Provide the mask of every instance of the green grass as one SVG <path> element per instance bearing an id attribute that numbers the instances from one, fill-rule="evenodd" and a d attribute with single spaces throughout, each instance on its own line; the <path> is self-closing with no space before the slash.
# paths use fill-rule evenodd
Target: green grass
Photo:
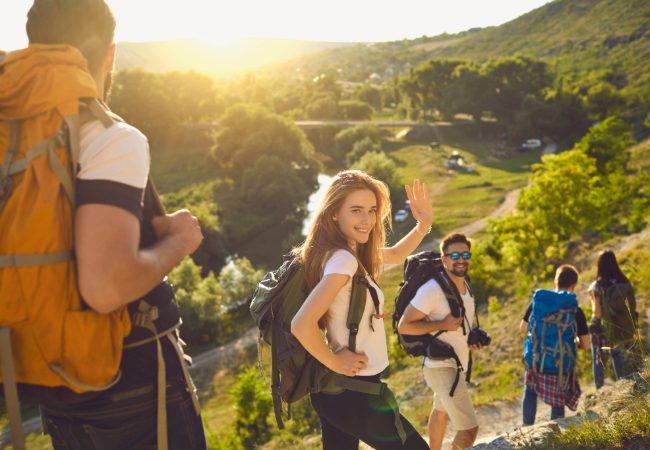
<path id="1" fill-rule="evenodd" d="M 496 139 L 488 137 L 482 137 L 472 125 L 438 126 L 444 143 L 441 148 L 432 150 L 427 144 L 407 145 L 389 154 L 398 162 L 398 173 L 402 183 L 406 184 L 417 178 L 426 182 L 430 190 L 434 209 L 434 234 L 443 235 L 455 229 L 485 217 L 497 208 L 508 191 L 525 186 L 533 164 L 539 161 L 541 152 L 518 153 L 508 158 L 498 159 L 492 156 L 491 151 L 496 144 Z M 468 164 L 475 169 L 473 173 L 463 173 L 446 169 L 445 164 L 446 158 L 454 150 L 458 151 Z M 400 237 L 413 226 L 413 220 L 408 220 L 404 223 L 395 225 L 395 238 Z"/>

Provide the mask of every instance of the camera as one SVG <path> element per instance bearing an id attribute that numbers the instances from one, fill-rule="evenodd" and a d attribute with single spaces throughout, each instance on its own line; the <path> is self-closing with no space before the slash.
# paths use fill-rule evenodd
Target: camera
<path id="1" fill-rule="evenodd" d="M 491 338 L 487 332 L 481 328 L 477 327 L 470 330 L 468 337 L 468 342 L 469 346 L 478 344 L 482 346 L 488 346 L 491 342 Z"/>

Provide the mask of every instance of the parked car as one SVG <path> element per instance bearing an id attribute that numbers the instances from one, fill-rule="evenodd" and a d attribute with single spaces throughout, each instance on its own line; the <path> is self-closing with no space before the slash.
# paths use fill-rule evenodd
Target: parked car
<path id="1" fill-rule="evenodd" d="M 532 150 L 540 148 L 542 144 L 540 139 L 529 139 L 525 141 L 520 145 L 520 151 Z"/>
<path id="2" fill-rule="evenodd" d="M 394 216 L 394 221 L 397 222 L 403 222 L 407 219 L 409 214 L 408 213 L 406 210 L 402 209 L 401 209 L 397 211 Z"/>

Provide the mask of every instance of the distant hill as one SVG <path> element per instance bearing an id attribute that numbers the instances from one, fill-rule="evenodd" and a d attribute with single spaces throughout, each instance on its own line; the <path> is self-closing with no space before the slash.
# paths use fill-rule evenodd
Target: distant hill
<path id="1" fill-rule="evenodd" d="M 335 47 L 342 47 L 352 44 L 336 42 L 316 42 L 280 39 L 249 38 L 218 44 L 197 40 L 177 40 L 162 42 L 118 42 L 117 69 L 138 68 L 153 72 L 180 71 L 192 70 L 218 76 L 231 75 L 273 64 Z"/>
<path id="2" fill-rule="evenodd" d="M 290 64 L 318 71 L 341 68 L 351 81 L 362 81 L 374 72 L 391 75 L 394 69 L 408 64 L 413 65 L 432 58 L 453 58 L 475 60 L 483 60 L 494 57 L 520 54 L 545 59 L 553 62 L 560 72 L 611 72 L 610 80 L 620 87 L 628 85 L 647 90 L 650 85 L 650 0 L 558 0 L 542 6 L 500 26 L 470 30 L 460 33 L 367 45 L 359 45 L 329 50 L 295 60 Z"/>

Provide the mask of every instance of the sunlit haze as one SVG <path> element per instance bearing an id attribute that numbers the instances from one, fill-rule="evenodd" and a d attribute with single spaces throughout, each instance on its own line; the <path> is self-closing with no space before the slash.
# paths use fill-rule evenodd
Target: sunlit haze
<path id="1" fill-rule="evenodd" d="M 376 42 L 437 35 L 445 32 L 453 33 L 476 27 L 500 25 L 548 2 L 548 0 L 458 0 L 450 1 L 428 0 L 377 1 L 361 0 L 332 0 L 328 1 L 282 0 L 271 1 L 253 0 L 224 1 L 204 0 L 108 0 L 117 18 L 116 41 L 156 41 L 183 38 L 197 38 L 217 42 L 246 37 L 262 37 L 344 42 Z M 26 46 L 25 19 L 33 0 L 8 0 L 3 3 L 0 18 L 0 49 L 11 50 Z"/>

